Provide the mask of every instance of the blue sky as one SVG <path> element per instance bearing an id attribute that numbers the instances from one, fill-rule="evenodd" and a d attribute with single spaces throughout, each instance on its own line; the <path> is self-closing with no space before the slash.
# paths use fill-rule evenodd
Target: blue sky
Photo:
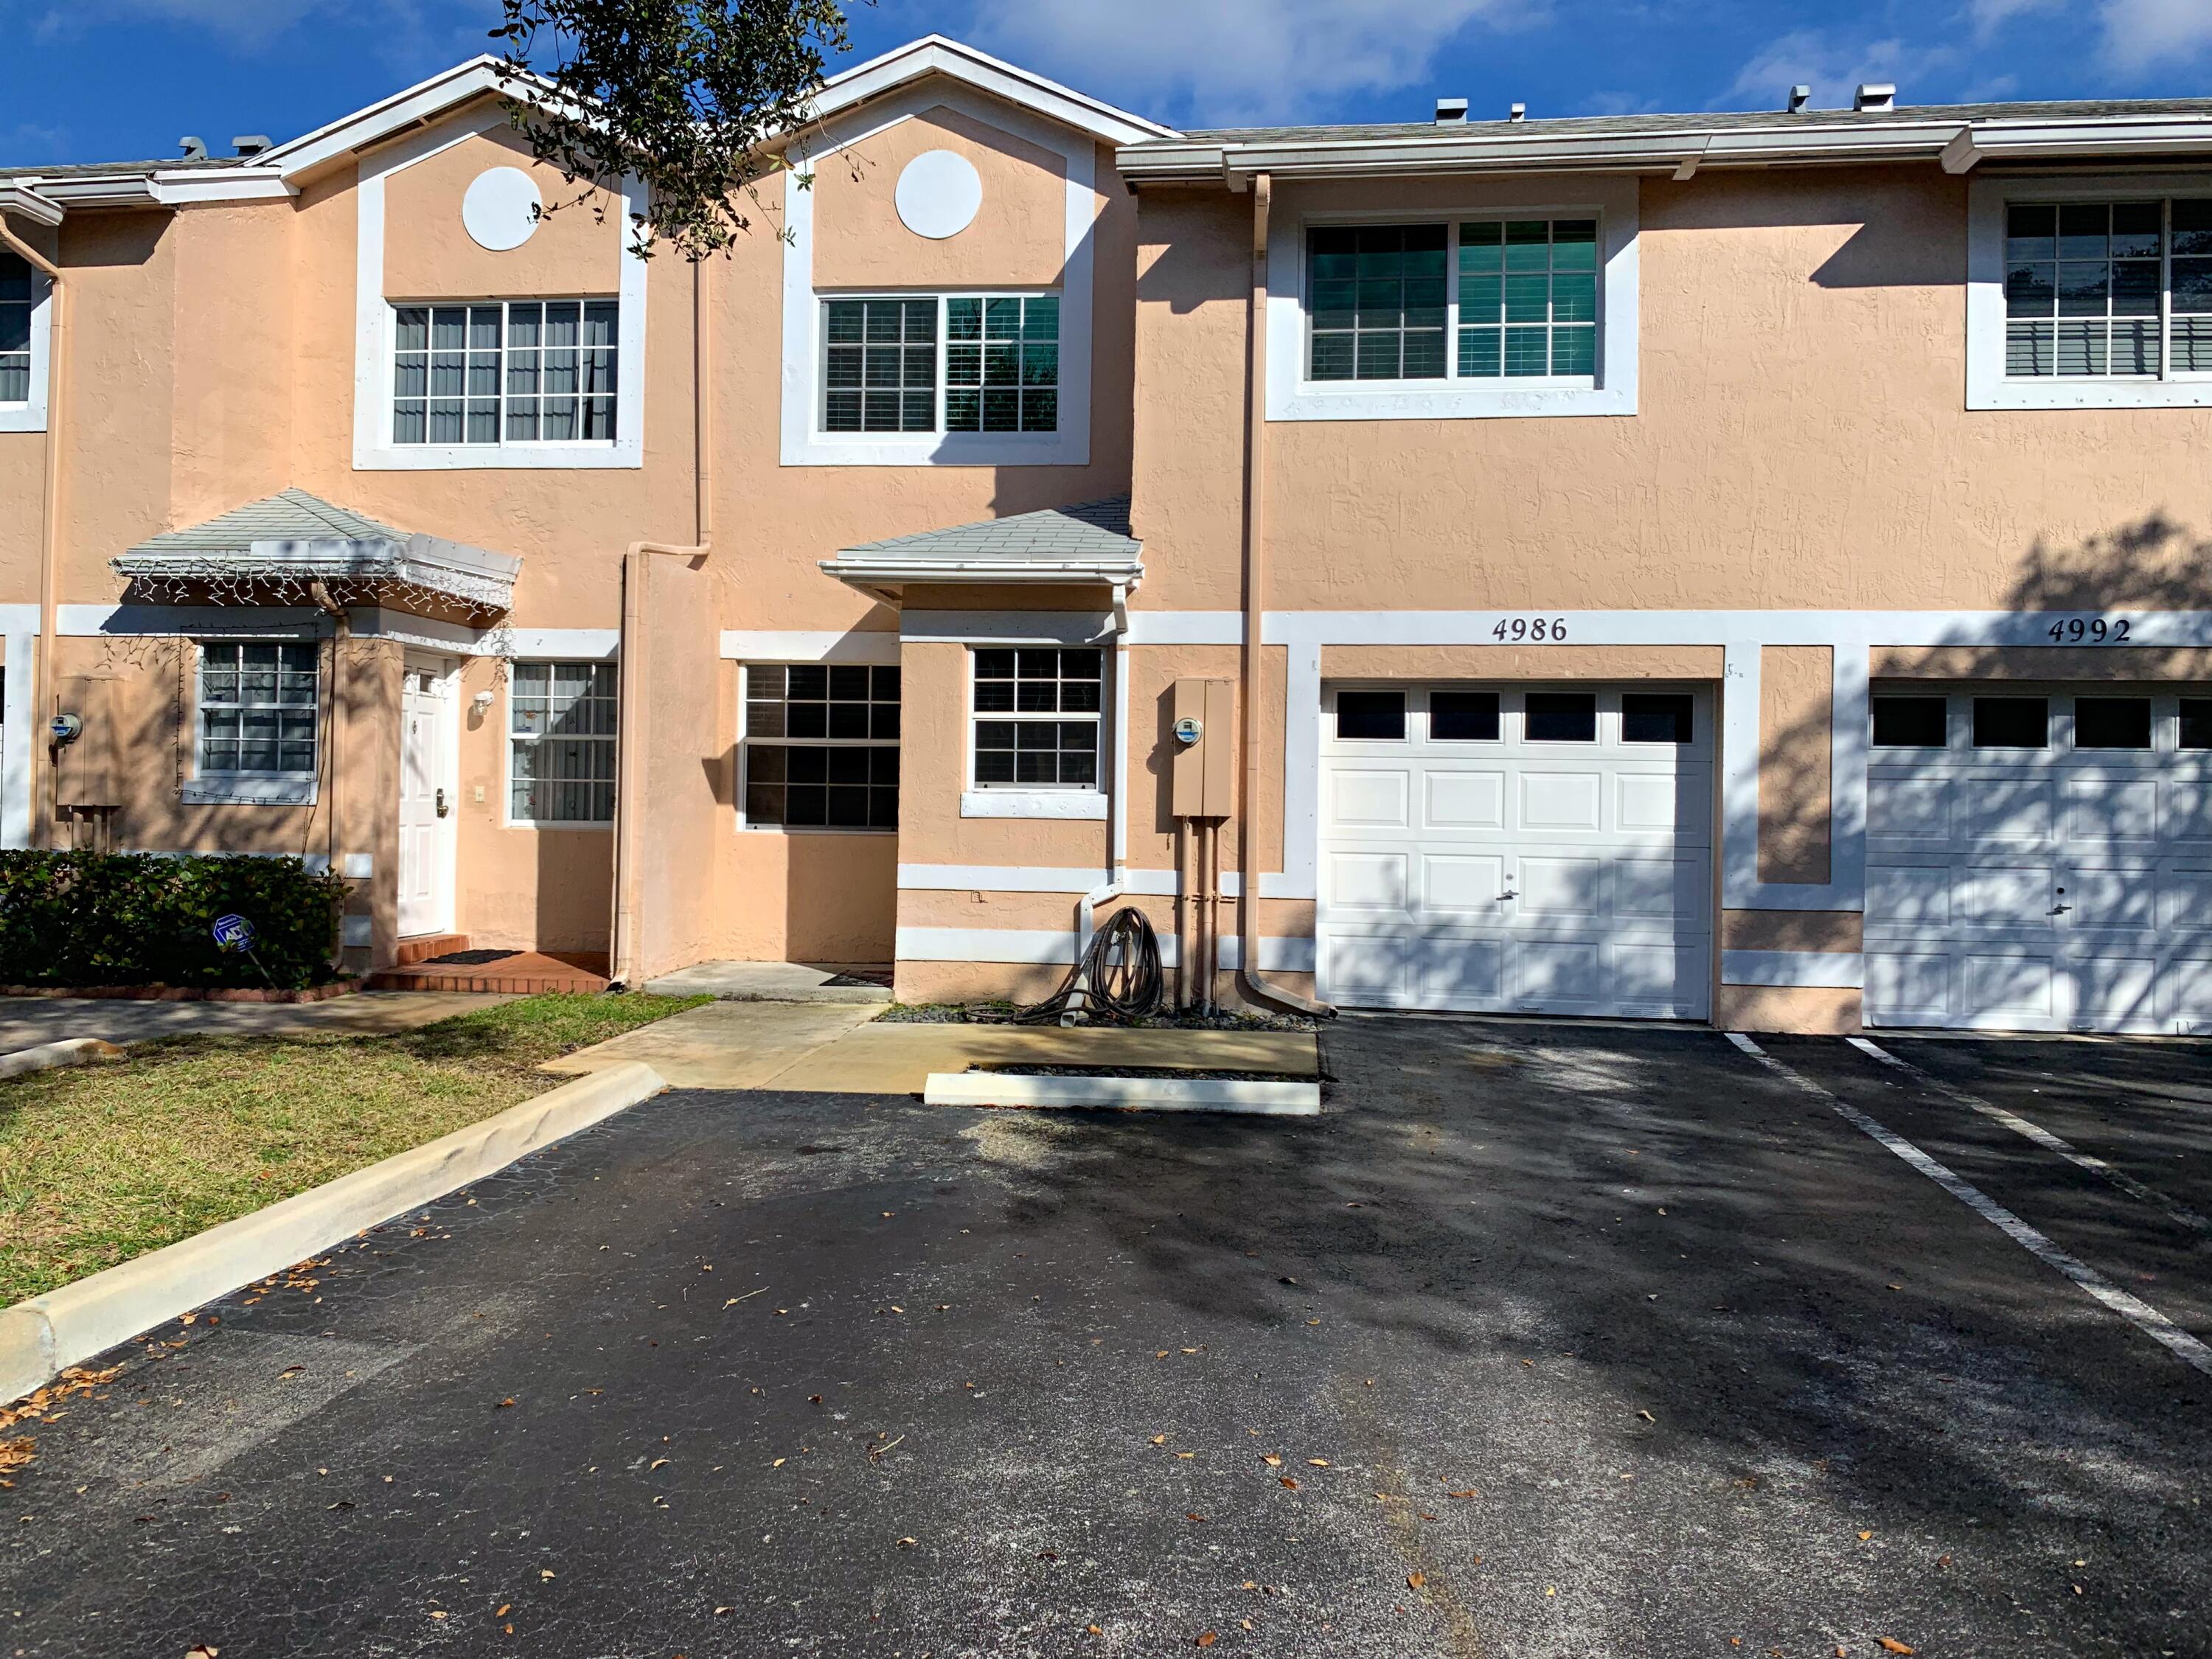
<path id="1" fill-rule="evenodd" d="M 1469 96 L 1478 118 L 1524 100 L 1533 115 L 1776 106 L 1792 82 L 1811 82 L 1819 106 L 1846 104 L 1858 80 L 1893 80 L 1905 104 L 1994 99 L 2212 93 L 2212 0 L 884 0 L 852 10 L 856 58 L 937 29 L 1174 125 L 1421 118 L 1439 93 Z M 483 49 L 498 0 L 0 0 L 0 35 L 11 63 L 0 119 L 0 166 L 175 155 L 179 134 L 203 135 L 219 155 L 235 134 L 297 135 Z"/>

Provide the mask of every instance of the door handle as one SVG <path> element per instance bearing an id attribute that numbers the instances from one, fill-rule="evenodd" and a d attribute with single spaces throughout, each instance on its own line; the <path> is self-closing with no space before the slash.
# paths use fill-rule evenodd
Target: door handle
<path id="1" fill-rule="evenodd" d="M 2046 914 L 2050 915 L 2057 915 L 2069 912 L 2074 907 L 2063 903 L 2059 903 L 2051 908 Z"/>
<path id="2" fill-rule="evenodd" d="M 1518 896 L 1517 890 L 1510 890 L 1498 896 L 1498 901 L 1502 902 L 1516 899 Z"/>
<path id="3" fill-rule="evenodd" d="M 447 792 L 445 788 L 440 787 L 435 790 L 435 812 L 437 817 L 442 818 L 448 816 L 450 808 Z"/>

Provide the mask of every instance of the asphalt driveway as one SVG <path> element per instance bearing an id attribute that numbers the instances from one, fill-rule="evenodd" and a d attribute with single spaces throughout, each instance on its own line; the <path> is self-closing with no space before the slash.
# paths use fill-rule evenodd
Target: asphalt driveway
<path id="1" fill-rule="evenodd" d="M 1922 1076 L 1832 1041 L 1764 1044 L 1819 1096 L 1705 1032 L 1441 1018 L 1345 1019 L 1326 1038 L 1336 1088 L 1319 1121 L 979 1114 L 854 1096 L 693 1092 L 666 1096 L 131 1352 L 120 1376 L 48 1426 L 0 1499 L 0 1650 L 42 1656 L 527 1654 L 532 1656 L 989 1655 L 1552 1656 L 2212 1654 L 2212 1382 L 1835 1110 L 1837 1098 L 1897 1133 L 2185 1330 L 2212 1338 L 2212 1241 L 2185 1218 L 2212 1214 L 2212 1050 L 2198 1044 L 1888 1042 Z M 2090 1164 L 2069 1159 L 1926 1079 L 2055 1133 Z"/>

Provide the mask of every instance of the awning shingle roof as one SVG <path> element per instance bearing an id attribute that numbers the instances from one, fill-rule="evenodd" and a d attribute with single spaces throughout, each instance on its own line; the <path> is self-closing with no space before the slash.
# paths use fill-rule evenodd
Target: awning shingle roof
<path id="1" fill-rule="evenodd" d="M 896 588 L 904 583 L 988 582 L 1107 584 L 1119 588 L 1133 587 L 1143 575 L 1142 544 L 1131 534 L 1130 498 L 1123 495 L 902 536 L 849 547 L 821 566 L 836 578 L 876 591 Z"/>

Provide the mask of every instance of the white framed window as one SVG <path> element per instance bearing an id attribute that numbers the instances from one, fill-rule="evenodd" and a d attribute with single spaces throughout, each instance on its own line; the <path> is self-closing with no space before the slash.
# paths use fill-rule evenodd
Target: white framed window
<path id="1" fill-rule="evenodd" d="M 50 312 L 48 280 L 18 253 L 0 248 L 0 431 L 37 431 L 46 429 L 46 354 Z"/>
<path id="2" fill-rule="evenodd" d="M 974 790 L 1066 791 L 1100 792 L 1104 652 L 1097 647 L 1022 646 L 1004 647 L 978 647 L 972 650 L 970 776 Z"/>
<path id="3" fill-rule="evenodd" d="M 619 303 L 608 299 L 399 305 L 393 307 L 392 439 L 398 446 L 614 444 L 618 420 Z"/>
<path id="4" fill-rule="evenodd" d="M 508 684 L 508 823 L 533 825 L 608 825 L 614 818 L 617 703 L 617 665 L 610 661 L 516 661 Z"/>
<path id="5" fill-rule="evenodd" d="M 901 671 L 896 665 L 748 664 L 744 670 L 740 828 L 896 832 L 898 819 Z"/>
<path id="6" fill-rule="evenodd" d="M 1970 197 L 1968 407 L 2041 408 L 2194 406 L 2212 403 L 2212 174 L 2193 178 L 1977 181 Z"/>
<path id="7" fill-rule="evenodd" d="M 1638 204 L 1633 179 L 1577 181 L 1594 198 L 1569 204 L 1536 198 L 1537 185 L 1498 187 L 1495 202 L 1469 203 L 1462 188 L 1440 183 L 1407 191 L 1431 204 L 1381 211 L 1345 186 L 1307 185 L 1279 204 L 1269 246 L 1267 418 L 1329 420 L 1635 413 Z"/>
<path id="8" fill-rule="evenodd" d="M 820 425 L 824 434 L 1051 434 L 1059 432 L 1060 300 L 1057 295 L 962 294 L 931 295 L 839 296 L 823 299 Z"/>
<path id="9" fill-rule="evenodd" d="M 198 664 L 194 738 L 194 775 L 185 787 L 188 801 L 303 804 L 313 799 L 319 758 L 319 647 L 313 641 L 204 641 L 197 643 Z"/>

